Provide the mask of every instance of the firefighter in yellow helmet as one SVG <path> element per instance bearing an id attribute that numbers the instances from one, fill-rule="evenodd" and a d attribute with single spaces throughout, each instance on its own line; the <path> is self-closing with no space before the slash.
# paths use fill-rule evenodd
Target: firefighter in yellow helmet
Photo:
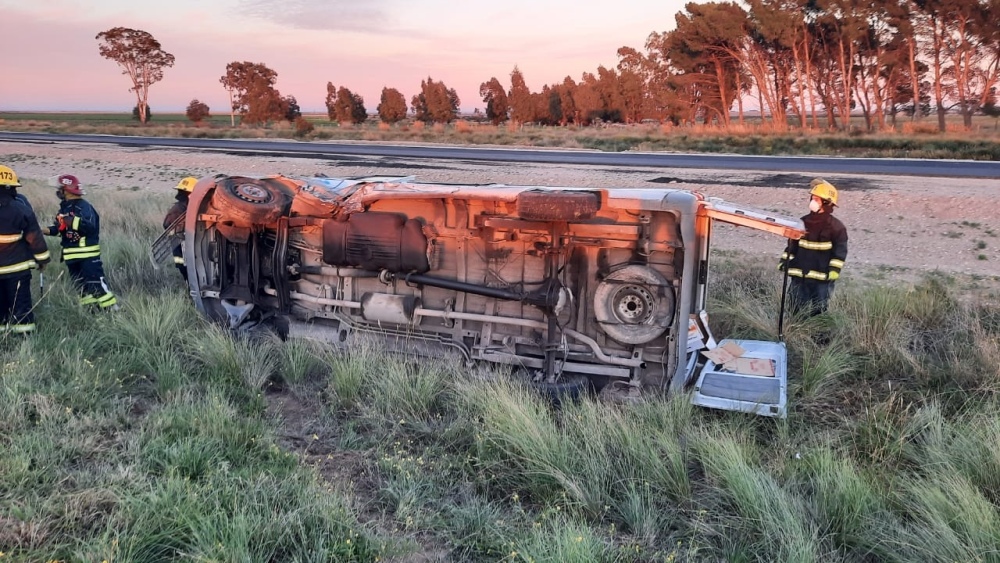
<path id="1" fill-rule="evenodd" d="M 176 187 L 175 203 L 171 206 L 166 215 L 163 222 L 163 228 L 167 230 L 178 218 L 186 216 L 189 196 L 197 182 L 197 177 L 185 177 L 178 183 Z M 182 223 L 179 228 L 179 234 L 178 243 L 173 249 L 174 263 L 184 280 L 188 281 L 187 269 L 183 255 L 183 237 L 184 228 Z"/>
<path id="2" fill-rule="evenodd" d="M 836 281 L 840 276 L 848 251 L 848 236 L 846 228 L 840 220 L 832 215 L 838 204 L 838 191 L 832 184 L 820 178 L 815 178 L 810 185 L 809 213 L 802 217 L 806 230 L 805 235 L 797 241 L 790 241 L 780 260 L 779 268 L 787 271 L 790 278 L 790 292 L 793 313 L 804 309 L 811 316 L 825 312 Z"/>
<path id="3" fill-rule="evenodd" d="M 24 196 L 17 194 L 16 188 L 21 186 L 16 173 L 9 167 L 0 165 L 0 324 L 0 334 L 26 334 L 35 330 L 30 289 L 32 268 L 42 269 L 50 260 L 50 254 L 34 212 Z"/>

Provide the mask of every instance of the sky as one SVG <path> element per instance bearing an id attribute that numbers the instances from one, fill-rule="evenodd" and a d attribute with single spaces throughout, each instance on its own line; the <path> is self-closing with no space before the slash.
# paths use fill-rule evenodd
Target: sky
<path id="1" fill-rule="evenodd" d="M 262 63 L 278 73 L 276 88 L 284 95 L 293 95 L 304 112 L 325 112 L 326 85 L 344 86 L 364 98 L 366 107 L 374 112 L 384 87 L 397 88 L 409 102 L 427 77 L 443 82 L 458 93 L 463 113 L 483 106 L 478 86 L 496 76 L 509 90 L 511 70 L 517 65 L 532 92 L 570 76 L 579 82 L 583 73 L 617 66 L 617 50 L 624 45 L 642 51 L 650 33 L 672 30 L 683 0 L 630 0 L 598 3 L 591 0 L 175 0 L 152 2 L 129 0 L 0 0 L 5 35 L 0 45 L 0 111 L 130 111 L 136 104 L 130 81 L 117 64 L 100 56 L 96 34 L 117 26 L 143 30 L 153 35 L 176 60 L 174 66 L 165 69 L 163 80 L 150 86 L 149 103 L 152 113 L 183 111 L 193 98 L 208 104 L 214 114 L 228 113 L 228 95 L 218 81 L 232 61 Z"/>

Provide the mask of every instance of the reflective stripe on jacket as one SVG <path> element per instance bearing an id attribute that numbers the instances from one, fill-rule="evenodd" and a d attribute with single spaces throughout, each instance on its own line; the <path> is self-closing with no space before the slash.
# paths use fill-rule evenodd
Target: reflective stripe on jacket
<path id="1" fill-rule="evenodd" d="M 61 244 L 63 251 L 63 261 L 69 261 L 100 256 L 99 236 L 100 232 L 100 218 L 98 212 L 90 203 L 83 199 L 67 199 L 60 203 L 59 213 L 66 216 L 67 229 L 59 233 L 61 237 Z M 54 234 L 58 231 L 58 223 L 54 223 L 50 228 L 50 232 Z"/>
<path id="2" fill-rule="evenodd" d="M 806 228 L 806 235 L 797 241 L 792 241 L 781 257 L 779 268 L 787 268 L 789 276 L 820 281 L 834 281 L 838 279 L 847 257 L 848 245 L 848 236 L 846 228 L 840 220 L 828 213 L 811 213 L 802 218 Z"/>
<path id="3" fill-rule="evenodd" d="M 40 264 L 47 263 L 50 259 L 50 254 L 35 215 L 30 206 L 15 199 L 10 190 L 0 189 L 0 277 L 10 277 L 21 275 Z"/>

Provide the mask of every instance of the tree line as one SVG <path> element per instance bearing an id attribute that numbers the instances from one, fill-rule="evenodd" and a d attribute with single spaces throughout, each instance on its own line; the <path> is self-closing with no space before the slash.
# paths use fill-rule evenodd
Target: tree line
<path id="1" fill-rule="evenodd" d="M 636 123 L 648 120 L 678 124 L 707 123 L 725 127 L 745 121 L 747 100 L 753 100 L 762 117 L 778 131 L 796 127 L 843 129 L 849 127 L 851 115 L 861 114 L 869 131 L 893 126 L 900 116 L 914 121 L 936 113 L 938 129 L 945 130 L 945 114 L 956 109 L 968 129 L 977 112 L 997 116 L 997 86 L 1000 75 L 1000 0 L 746 0 L 745 7 L 734 2 L 690 2 L 675 17 L 677 26 L 671 32 L 651 32 L 642 50 L 626 46 L 618 49 L 618 66 L 583 73 L 579 81 L 569 77 L 531 92 L 520 69 L 513 67 L 508 87 L 494 76 L 480 85 L 479 93 L 485 106 L 484 117 L 492 122 L 589 125 L 598 122 Z M 295 96 L 283 96 L 276 88 L 278 73 L 261 63 L 233 61 L 219 81 L 229 94 L 232 123 L 261 124 L 282 119 L 303 123 Z M 117 27 L 98 35 L 101 55 L 117 62 L 132 80 L 140 121 L 148 120 L 148 87 L 163 78 L 163 70 L 175 61 L 148 32 Z M 397 88 L 384 87 L 376 113 L 381 122 L 395 123 L 408 117 L 424 122 L 447 123 L 457 119 L 460 100 L 455 90 L 428 76 L 409 103 Z M 369 117 L 362 97 L 345 87 L 327 83 L 326 105 L 331 122 L 362 123 Z M 194 99 L 188 109 L 189 118 L 209 115 L 206 105 Z"/>

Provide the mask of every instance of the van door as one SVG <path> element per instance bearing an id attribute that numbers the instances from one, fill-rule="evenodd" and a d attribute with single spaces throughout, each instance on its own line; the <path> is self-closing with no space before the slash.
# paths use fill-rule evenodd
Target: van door
<path id="1" fill-rule="evenodd" d="M 705 349 L 693 352 L 696 356 L 689 359 L 690 364 L 703 364 L 694 386 L 691 400 L 694 405 L 782 418 L 786 416 L 787 394 L 787 353 L 783 342 L 741 340 L 716 342 L 711 338 L 706 338 Z M 710 221 L 719 221 L 771 233 L 787 239 L 797 240 L 806 234 L 802 220 L 783 217 L 766 211 L 729 203 L 717 198 L 710 198 L 701 202 L 698 215 Z M 708 290 L 708 261 L 711 227 L 703 230 L 707 240 L 701 259 L 700 286 L 701 303 Z M 705 332 L 711 333 L 706 325 Z"/>

